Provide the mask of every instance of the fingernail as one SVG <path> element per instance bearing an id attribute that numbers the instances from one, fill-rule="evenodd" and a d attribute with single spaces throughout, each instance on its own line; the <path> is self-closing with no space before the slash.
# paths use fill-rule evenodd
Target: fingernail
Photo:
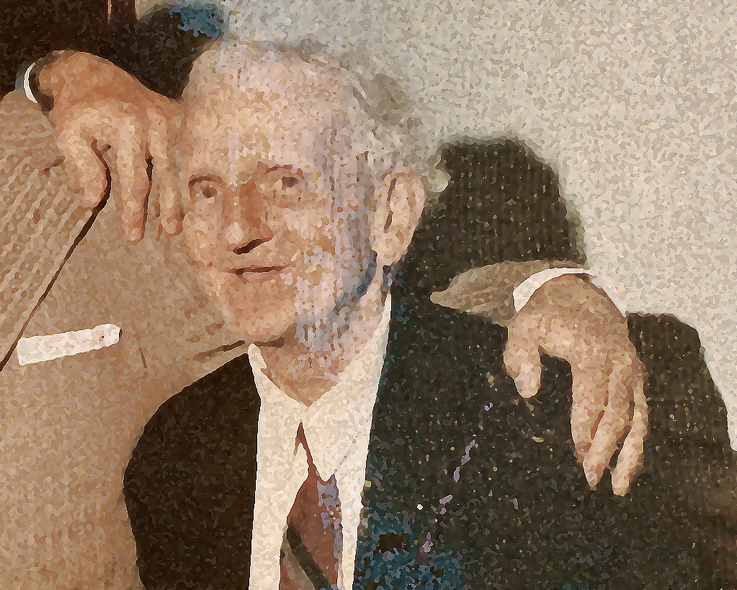
<path id="1" fill-rule="evenodd" d="M 614 495 L 622 496 L 626 495 L 628 490 L 628 486 L 626 482 L 623 477 L 612 476 L 612 486 Z"/>
<path id="2" fill-rule="evenodd" d="M 127 233 L 127 239 L 132 242 L 136 242 L 141 240 L 143 236 L 143 232 L 142 228 L 137 227 L 133 228 L 130 228 Z"/>
<path id="3" fill-rule="evenodd" d="M 527 398 L 533 397 L 537 392 L 538 387 L 537 386 L 536 379 L 530 377 L 524 376 L 520 376 L 515 380 L 518 390 L 518 392 L 522 397 Z"/>
<path id="4" fill-rule="evenodd" d="M 162 225 L 164 229 L 167 233 L 172 235 L 178 233 L 178 226 L 177 219 L 172 217 L 166 217 L 162 219 Z"/>
<path id="5" fill-rule="evenodd" d="M 584 462 L 584 473 L 588 484 L 592 489 L 595 488 L 598 483 L 598 479 L 594 470 L 589 466 L 588 462 Z"/>

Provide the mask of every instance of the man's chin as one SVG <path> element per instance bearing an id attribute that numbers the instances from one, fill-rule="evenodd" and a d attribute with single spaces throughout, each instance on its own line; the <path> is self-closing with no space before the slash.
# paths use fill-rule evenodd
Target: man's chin
<path id="1" fill-rule="evenodd" d="M 274 344 L 284 340 L 285 335 L 288 331 L 289 325 L 287 322 L 274 321 L 278 318 L 261 317 L 256 319 L 252 316 L 245 318 L 231 312 L 224 313 L 229 329 L 236 334 L 246 343 L 265 344 Z"/>

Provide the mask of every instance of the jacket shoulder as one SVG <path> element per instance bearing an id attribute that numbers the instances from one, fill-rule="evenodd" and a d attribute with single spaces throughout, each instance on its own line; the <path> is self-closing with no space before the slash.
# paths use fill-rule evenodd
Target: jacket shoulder
<path id="1" fill-rule="evenodd" d="M 249 560 L 244 558 L 250 551 L 256 471 L 256 450 L 259 401 L 248 360 L 243 355 L 201 379 L 164 403 L 148 423 L 133 453 L 124 477 L 124 495 L 137 546 L 140 576 L 146 588 L 248 587 Z"/>

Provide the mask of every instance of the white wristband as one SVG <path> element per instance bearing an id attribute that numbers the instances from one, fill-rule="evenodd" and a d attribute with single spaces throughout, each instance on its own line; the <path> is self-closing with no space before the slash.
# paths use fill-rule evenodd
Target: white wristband
<path id="1" fill-rule="evenodd" d="M 614 304 L 623 316 L 626 314 L 626 306 L 612 293 L 613 289 L 608 279 L 601 276 L 594 275 L 590 269 L 578 268 L 550 268 L 534 274 L 516 287 L 513 294 L 515 311 L 518 312 L 524 307 L 537 289 L 549 281 L 560 276 L 571 274 L 588 274 L 591 278 L 591 282 L 596 286 L 605 291 Z"/>
<path id="2" fill-rule="evenodd" d="M 30 76 L 32 71 L 36 64 L 35 62 L 27 67 L 24 73 L 23 78 L 23 90 L 27 98 L 34 103 L 39 104 L 33 93 L 30 86 Z"/>

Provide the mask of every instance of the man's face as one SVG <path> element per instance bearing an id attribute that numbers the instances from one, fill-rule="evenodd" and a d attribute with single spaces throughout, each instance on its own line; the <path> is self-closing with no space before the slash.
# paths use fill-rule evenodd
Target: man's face
<path id="1" fill-rule="evenodd" d="M 312 326 L 355 298 L 367 274 L 371 249 L 369 231 L 371 214 L 358 187 L 357 161 L 335 153 L 341 108 L 338 91 L 306 67 L 272 63 L 254 65 L 236 89 L 228 81 L 188 98 L 184 145 L 180 145 L 186 188 L 184 234 L 201 281 L 227 317 L 248 341 L 271 341 L 294 331 L 297 337 L 308 336 Z"/>

